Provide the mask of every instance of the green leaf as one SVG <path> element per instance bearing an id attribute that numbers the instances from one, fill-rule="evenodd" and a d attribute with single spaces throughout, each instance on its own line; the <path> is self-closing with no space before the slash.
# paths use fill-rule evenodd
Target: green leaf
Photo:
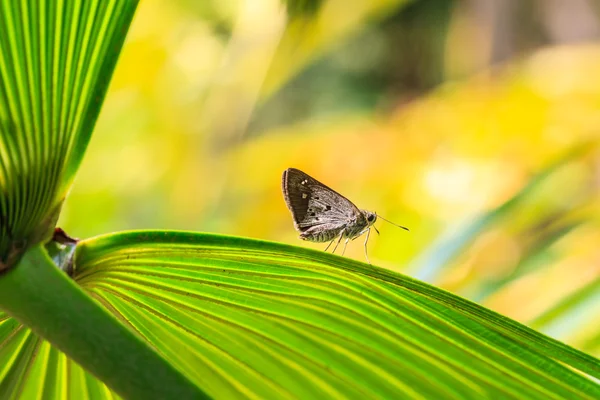
<path id="1" fill-rule="evenodd" d="M 65 274 L 56 268 L 41 246 L 36 246 L 27 251 L 16 268 L 6 271 L 0 282 L 0 303 L 5 311 L 51 342 L 53 347 L 22 326 L 4 315 L 0 316 L 0 390 L 3 398 L 9 397 L 7 393 L 24 398 L 33 398 L 42 388 L 49 398 L 61 398 L 67 391 L 75 398 L 102 396 L 108 392 L 102 383 L 93 378 L 56 349 L 62 349 L 73 359 L 79 362 L 118 393 L 127 398 L 204 398 L 203 393 L 170 364 L 90 297 Z"/>
<path id="2" fill-rule="evenodd" d="M 143 338 L 189 379 L 212 396 L 223 398 L 347 397 L 424 398 L 489 398 L 590 399 L 600 397 L 600 386 L 580 373 L 600 378 L 600 363 L 596 359 L 471 302 L 402 275 L 323 252 L 263 241 L 198 233 L 142 231 L 108 235 L 80 242 L 76 251 L 75 278 L 82 288 Z M 0 358 L 6 375 L 21 379 L 28 361 L 33 362 L 29 349 L 12 357 L 22 362 L 13 366 L 5 357 Z M 0 337 L 3 348 L 18 348 L 14 327 Z"/>
<path id="3" fill-rule="evenodd" d="M 138 0 L 71 0 L 34 2 L 10 0 L 0 2 L 0 268 L 14 262 L 23 249 L 47 239 L 54 226 L 64 199 L 87 146 L 128 27 Z"/>

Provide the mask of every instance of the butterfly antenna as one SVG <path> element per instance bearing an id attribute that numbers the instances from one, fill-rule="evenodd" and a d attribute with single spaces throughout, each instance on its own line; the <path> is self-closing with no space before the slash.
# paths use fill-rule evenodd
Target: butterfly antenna
<path id="1" fill-rule="evenodd" d="M 377 228 L 373 225 L 372 227 L 373 227 L 378 235 L 380 235 L 380 233 Z"/>
<path id="2" fill-rule="evenodd" d="M 387 222 L 397 227 L 398 227 L 407 231 L 409 231 L 409 229 L 408 228 L 395 223 L 388 220 L 379 215 L 378 216 L 378 217 Z"/>

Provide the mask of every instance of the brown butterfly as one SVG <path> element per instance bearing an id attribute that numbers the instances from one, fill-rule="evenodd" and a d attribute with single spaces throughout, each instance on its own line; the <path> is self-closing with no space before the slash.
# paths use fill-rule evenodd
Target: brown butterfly
<path id="1" fill-rule="evenodd" d="M 359 209 L 345 197 L 298 169 L 289 168 L 283 172 L 282 183 L 282 189 L 287 206 L 291 212 L 296 230 L 300 233 L 300 239 L 315 242 L 328 242 L 325 252 L 337 238 L 333 251 L 334 254 L 342 239 L 345 239 L 342 255 L 344 254 L 348 241 L 356 238 L 366 232 L 366 238 L 364 243 L 366 260 L 370 263 L 367 253 L 367 244 L 372 226 L 379 235 L 379 232 L 373 225 L 378 217 L 376 213 L 366 210 Z M 382 220 L 408 231 L 406 227 L 398 225 L 380 216 Z"/>

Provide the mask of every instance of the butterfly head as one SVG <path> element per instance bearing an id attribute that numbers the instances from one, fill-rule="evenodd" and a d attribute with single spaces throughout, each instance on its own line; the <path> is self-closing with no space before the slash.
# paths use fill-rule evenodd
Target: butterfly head
<path id="1" fill-rule="evenodd" d="M 377 215 L 375 212 L 371 212 L 366 210 L 364 210 L 362 211 L 366 219 L 368 226 L 369 226 L 373 225 L 376 221 L 377 219 Z"/>

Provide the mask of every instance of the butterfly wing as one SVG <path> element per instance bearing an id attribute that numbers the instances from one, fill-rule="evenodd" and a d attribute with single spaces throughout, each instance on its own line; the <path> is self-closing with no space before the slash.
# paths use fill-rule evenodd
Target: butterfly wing
<path id="1" fill-rule="evenodd" d="M 341 231 L 361 217 L 359 209 L 345 197 L 298 169 L 290 168 L 283 172 L 282 185 L 284 197 L 287 205 L 292 214 L 295 228 L 301 233 L 301 238 L 321 242 L 330 240 L 338 235 Z"/>

